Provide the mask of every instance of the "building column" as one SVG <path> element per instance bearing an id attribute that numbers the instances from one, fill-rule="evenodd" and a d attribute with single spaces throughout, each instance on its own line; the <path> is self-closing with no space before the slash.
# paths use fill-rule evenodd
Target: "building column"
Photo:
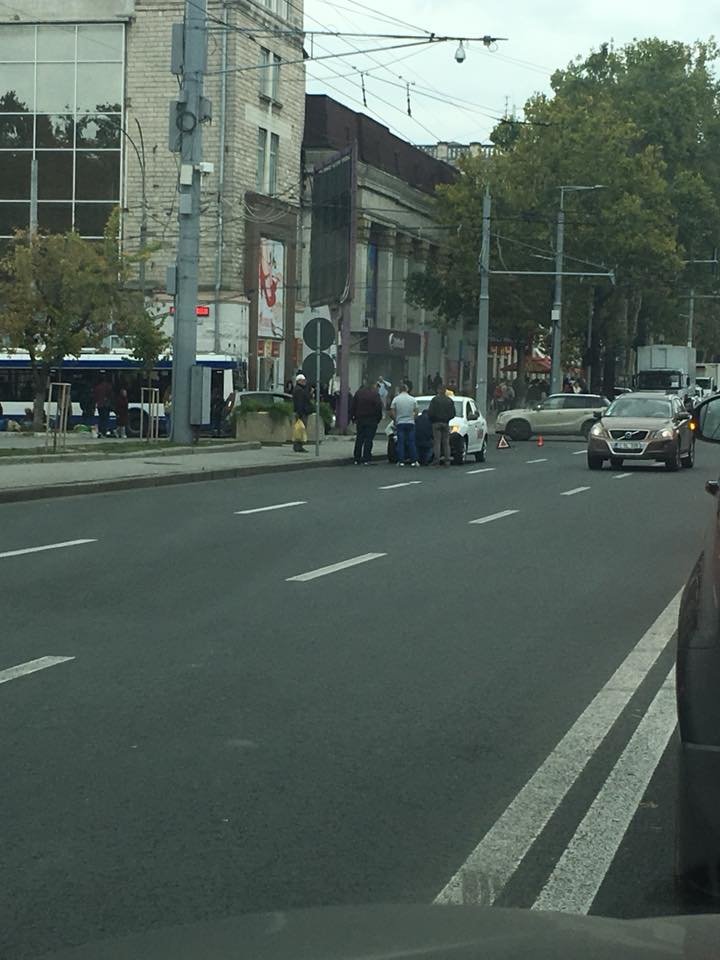
<path id="1" fill-rule="evenodd" d="M 405 234 L 397 234 L 394 253 L 394 271 L 392 292 L 392 305 L 391 314 L 393 322 L 390 326 L 403 330 L 408 329 L 408 306 L 405 295 L 406 282 L 409 275 L 410 255 L 412 248 L 412 238 Z"/>
<path id="2" fill-rule="evenodd" d="M 391 328 L 393 323 L 392 314 L 393 300 L 392 296 L 394 281 L 394 254 L 396 231 L 394 227 L 382 227 L 378 232 L 377 240 L 378 250 L 377 281 L 377 311 L 376 326 L 383 328 Z"/>
<path id="3" fill-rule="evenodd" d="M 356 330 L 363 330 L 367 325 L 367 286 L 368 264 L 368 244 L 370 239 L 371 221 L 363 216 L 358 216 L 356 228 L 356 247 L 355 254 L 353 295 L 351 305 L 351 329 Z"/>

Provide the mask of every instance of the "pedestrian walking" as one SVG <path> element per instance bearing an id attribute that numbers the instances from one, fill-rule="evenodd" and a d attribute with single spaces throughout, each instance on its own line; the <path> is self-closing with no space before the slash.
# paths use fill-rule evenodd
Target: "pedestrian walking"
<path id="1" fill-rule="evenodd" d="M 93 393 L 94 399 L 98 412 L 98 438 L 101 438 L 109 434 L 110 415 L 112 408 L 112 388 L 110 383 L 107 379 L 102 379 L 95 385 Z"/>
<path id="2" fill-rule="evenodd" d="M 129 422 L 129 404 L 127 391 L 125 388 L 121 388 L 115 400 L 115 410 L 116 416 L 117 434 L 120 439 L 127 439 L 127 429 Z"/>
<path id="3" fill-rule="evenodd" d="M 295 417 L 295 423 L 293 431 L 293 451 L 298 452 L 307 452 L 304 444 L 307 439 L 306 429 L 308 417 L 312 410 L 312 405 L 306 379 L 303 373 L 298 373 L 293 391 L 293 405 Z M 297 426 L 302 423 L 302 428 Z"/>
<path id="4" fill-rule="evenodd" d="M 449 437 L 449 421 L 455 417 L 455 406 L 453 400 L 448 396 L 444 385 L 440 384 L 437 389 L 436 396 L 432 399 L 428 408 L 429 417 L 432 424 L 434 461 L 436 466 L 449 465 L 450 460 Z"/>
<path id="5" fill-rule="evenodd" d="M 416 399 L 408 393 L 406 383 L 401 383 L 397 394 L 391 404 L 390 411 L 396 427 L 398 466 L 403 467 L 407 461 L 414 467 L 419 467 L 417 455 L 415 436 L 415 417 L 417 409 Z"/>
<path id="6" fill-rule="evenodd" d="M 378 392 L 384 411 L 388 408 L 390 401 L 390 394 L 392 385 L 390 381 L 385 380 L 383 376 L 380 376 L 377 381 L 377 386 Z"/>
<path id="7" fill-rule="evenodd" d="M 372 460 L 373 441 L 383 414 L 382 404 L 378 391 L 370 383 L 365 382 L 355 394 L 350 405 L 350 418 L 356 425 L 356 437 L 353 458 L 355 464 L 370 464 Z"/>
<path id="8" fill-rule="evenodd" d="M 163 400 L 163 410 L 165 419 L 166 435 L 168 439 L 171 439 L 172 431 L 172 393 L 171 388 L 169 385 L 165 392 Z"/>

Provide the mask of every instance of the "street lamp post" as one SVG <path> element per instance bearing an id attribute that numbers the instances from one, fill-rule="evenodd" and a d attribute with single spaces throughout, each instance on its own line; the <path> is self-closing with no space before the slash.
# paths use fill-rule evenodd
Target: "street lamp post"
<path id="1" fill-rule="evenodd" d="M 560 193 L 560 203 L 557 219 L 556 253 L 555 262 L 555 290 L 551 316 L 552 332 L 551 392 L 556 393 L 560 391 L 561 385 L 561 356 L 562 334 L 562 289 L 564 246 L 564 228 L 565 224 L 564 203 L 564 197 L 565 191 L 588 191 L 603 189 L 604 185 L 597 184 L 588 186 L 580 185 L 563 185 L 559 187 Z"/>

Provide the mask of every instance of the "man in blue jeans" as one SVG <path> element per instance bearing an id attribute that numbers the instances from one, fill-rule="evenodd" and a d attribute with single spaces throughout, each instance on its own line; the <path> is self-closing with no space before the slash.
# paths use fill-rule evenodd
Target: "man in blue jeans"
<path id="1" fill-rule="evenodd" d="M 417 456 L 415 433 L 415 417 L 417 410 L 417 406 L 415 398 L 409 394 L 405 383 L 401 383 L 398 394 L 392 401 L 390 411 L 396 426 L 397 444 L 397 462 L 399 467 L 403 467 L 407 461 L 414 467 L 419 467 Z"/>

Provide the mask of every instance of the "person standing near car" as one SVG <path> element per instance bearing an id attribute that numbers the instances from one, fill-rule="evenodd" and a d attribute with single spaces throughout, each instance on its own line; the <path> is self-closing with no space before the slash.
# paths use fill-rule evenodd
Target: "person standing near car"
<path id="1" fill-rule="evenodd" d="M 306 379 L 304 373 L 298 373 L 296 377 L 296 382 L 293 391 L 293 405 L 296 422 L 301 421 L 304 428 L 306 428 L 309 414 L 312 412 L 312 405 Z M 307 452 L 304 446 L 304 441 L 293 440 L 293 450 L 296 452 Z"/>
<path id="2" fill-rule="evenodd" d="M 406 383 L 401 383 L 397 394 L 390 405 L 390 412 L 396 426 L 397 442 L 397 458 L 398 466 L 403 467 L 407 461 L 414 467 L 419 467 L 417 455 L 415 436 L 415 417 L 417 409 L 416 399 L 408 393 Z"/>
<path id="3" fill-rule="evenodd" d="M 129 402 L 126 388 L 121 388 L 115 400 L 115 410 L 116 416 L 117 436 L 122 439 L 127 439 L 127 429 L 129 422 Z"/>
<path id="4" fill-rule="evenodd" d="M 370 464 L 372 460 L 372 451 L 374 438 L 383 415 L 382 403 L 378 391 L 366 382 L 353 396 L 350 406 L 350 418 L 356 425 L 356 436 L 353 459 L 355 464 Z"/>
<path id="5" fill-rule="evenodd" d="M 432 424 L 434 462 L 436 466 L 449 465 L 450 460 L 449 437 L 449 421 L 455 417 L 455 408 L 453 400 L 447 394 L 443 383 L 438 386 L 436 395 L 431 401 L 428 408 L 429 417 Z"/>

